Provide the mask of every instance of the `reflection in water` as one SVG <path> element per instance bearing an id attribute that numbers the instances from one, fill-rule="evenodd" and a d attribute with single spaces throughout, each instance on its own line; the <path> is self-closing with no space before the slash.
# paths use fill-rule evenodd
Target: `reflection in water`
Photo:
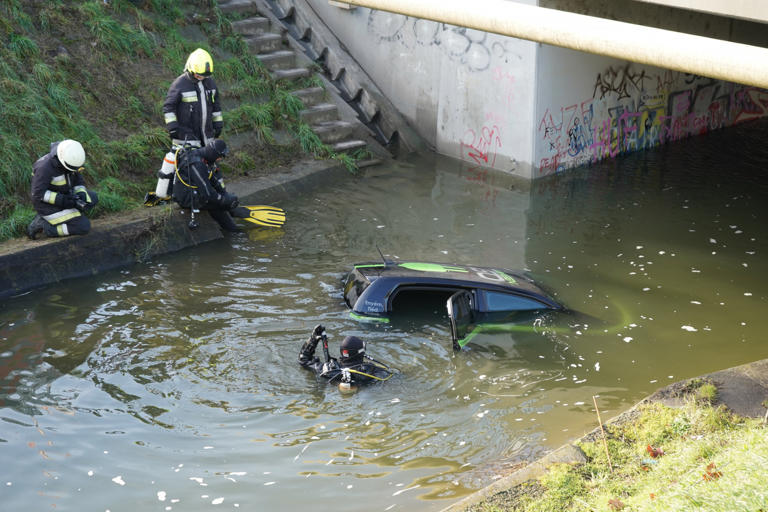
<path id="1" fill-rule="evenodd" d="M 767 356 L 762 339 L 766 293 L 766 186 L 761 124 L 708 136 L 527 184 L 493 173 L 466 172 L 454 163 L 438 159 L 393 164 L 280 204 L 290 215 L 284 230 L 254 230 L 103 276 L 70 281 L 5 302 L 0 311 L 0 446 L 13 465 L 0 469 L 7 509 L 207 510 L 213 504 L 252 510 L 286 505 L 359 510 L 363 501 L 380 509 L 437 510 L 528 460 L 596 426 L 590 397 L 600 395 L 601 410 L 611 416 L 665 383 Z M 443 301 L 406 304 L 388 326 L 351 321 L 341 293 L 341 280 L 355 262 L 376 259 L 378 245 L 387 257 L 527 269 L 575 313 L 519 322 L 515 328 L 481 333 L 460 353 L 453 352 Z M 345 334 L 361 336 L 373 356 L 401 370 L 395 377 L 344 396 L 295 362 L 301 344 L 320 321 L 327 327 L 333 351 Z"/>

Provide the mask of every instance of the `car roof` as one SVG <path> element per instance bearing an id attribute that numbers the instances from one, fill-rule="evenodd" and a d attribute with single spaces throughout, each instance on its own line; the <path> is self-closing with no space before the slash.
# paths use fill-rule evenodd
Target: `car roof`
<path id="1" fill-rule="evenodd" d="M 496 289 L 523 290 L 538 294 L 544 293 L 542 289 L 534 283 L 532 279 L 521 272 L 506 269 L 427 262 L 369 262 L 354 265 L 354 269 L 370 282 L 383 278 L 402 284 L 422 284 L 432 282 L 439 285 L 454 285 L 460 287 L 467 287 L 485 289 Z"/>
<path id="2" fill-rule="evenodd" d="M 562 307 L 553 297 L 522 272 L 496 268 L 448 264 L 431 262 L 394 262 L 389 261 L 360 263 L 355 265 L 345 284 L 345 301 L 355 314 L 370 317 L 382 317 L 390 313 L 391 300 L 398 291 L 409 289 L 435 289 L 439 288 L 473 290 L 486 290 L 525 296 L 542 302 L 546 307 L 558 309 Z"/>

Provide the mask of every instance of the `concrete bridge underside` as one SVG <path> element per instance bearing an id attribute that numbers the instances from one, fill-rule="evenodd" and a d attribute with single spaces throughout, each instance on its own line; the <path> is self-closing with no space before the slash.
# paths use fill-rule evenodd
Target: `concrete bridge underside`
<path id="1" fill-rule="evenodd" d="M 534 178 L 768 115 L 768 32 L 764 23 L 768 18 L 768 6 L 761 0 L 487 0 L 476 2 L 457 0 L 353 0 L 344 2 L 321 0 L 276 0 L 286 12 L 294 9 L 325 24 L 336 39 L 336 51 L 347 53 L 435 151 L 462 160 L 471 168 L 491 167 L 527 178 Z"/>

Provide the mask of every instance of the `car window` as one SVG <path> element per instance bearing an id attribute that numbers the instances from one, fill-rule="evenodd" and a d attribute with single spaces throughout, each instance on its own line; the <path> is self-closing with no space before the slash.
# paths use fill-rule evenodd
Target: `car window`
<path id="1" fill-rule="evenodd" d="M 485 291 L 485 299 L 486 311 L 490 312 L 501 311 L 510 311 L 533 310 L 546 308 L 546 305 L 534 299 L 508 293 Z"/>

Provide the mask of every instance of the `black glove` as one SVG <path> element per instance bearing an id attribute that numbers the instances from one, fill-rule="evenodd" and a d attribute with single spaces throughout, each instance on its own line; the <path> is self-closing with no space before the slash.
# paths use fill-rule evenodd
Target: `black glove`
<path id="1" fill-rule="evenodd" d="M 76 208 L 77 202 L 82 200 L 76 195 L 74 194 L 62 194 L 61 203 L 61 208 Z"/>
<path id="2" fill-rule="evenodd" d="M 76 196 L 75 205 L 73 206 L 81 212 L 86 212 L 90 210 L 93 206 Z"/>
<path id="3" fill-rule="evenodd" d="M 322 325 L 318 324 L 314 329 L 308 340 L 303 345 L 300 351 L 299 357 L 299 361 L 303 363 L 308 362 L 312 360 L 318 343 L 322 339 L 325 329 Z"/>
<path id="4" fill-rule="evenodd" d="M 214 128 L 214 138 L 219 138 L 220 135 L 222 131 L 222 128 Z"/>
<path id="5" fill-rule="evenodd" d="M 179 139 L 179 135 L 178 128 L 173 129 L 169 130 L 169 135 L 170 135 L 172 139 Z"/>
<path id="6" fill-rule="evenodd" d="M 299 363 L 307 363 L 312 361 L 314 357 L 315 350 L 320 338 L 312 336 L 302 345 L 299 356 Z"/>

